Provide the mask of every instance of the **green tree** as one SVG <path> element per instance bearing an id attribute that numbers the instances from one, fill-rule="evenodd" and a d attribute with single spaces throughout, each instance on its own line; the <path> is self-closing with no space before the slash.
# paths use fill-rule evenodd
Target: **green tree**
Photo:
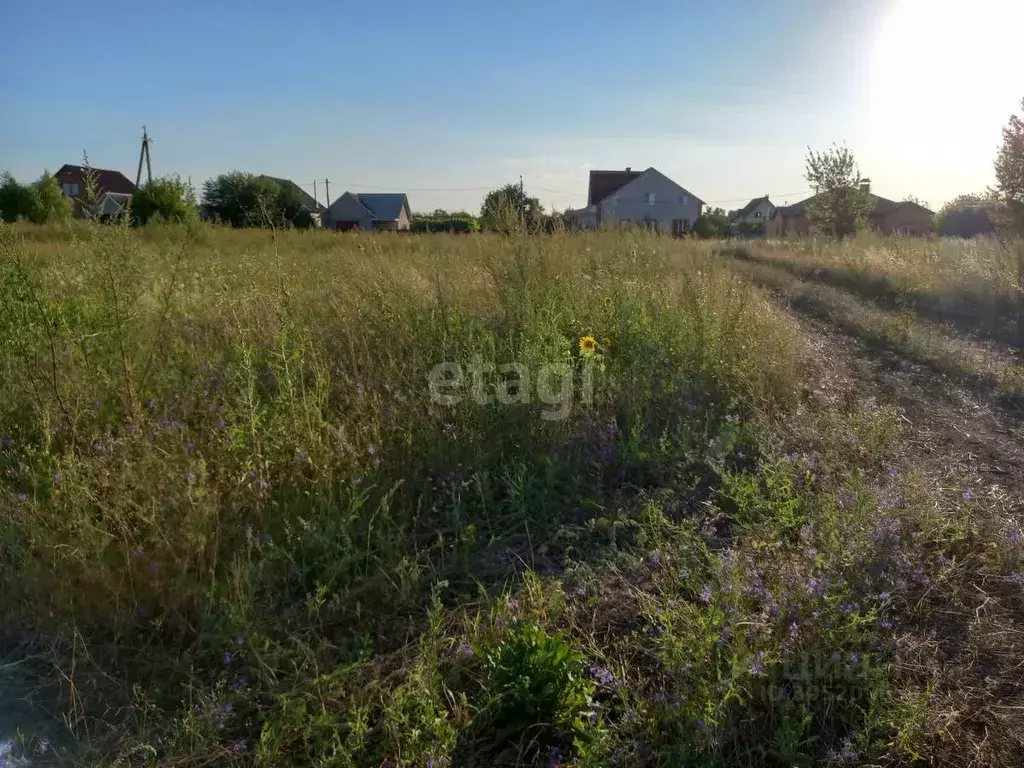
<path id="1" fill-rule="evenodd" d="M 203 206 L 209 213 L 234 227 L 267 226 L 279 226 L 284 220 L 281 204 L 282 200 L 280 185 L 270 179 L 243 172 L 234 171 L 206 181 L 203 187 Z"/>
<path id="2" fill-rule="evenodd" d="M 933 223 L 935 232 L 943 236 L 969 238 L 978 235 L 995 233 L 1000 223 L 1005 220 L 1004 208 L 999 198 L 993 195 L 966 194 L 957 197 L 942 206 L 935 216 Z"/>
<path id="3" fill-rule="evenodd" d="M 837 237 L 849 236 L 866 225 L 868 215 L 874 204 L 874 198 L 867 189 L 858 169 L 853 154 L 847 147 L 834 145 L 828 150 L 819 153 L 808 148 L 805 176 L 816 194 L 807 204 L 807 217 L 813 227 L 822 234 Z"/>
<path id="4" fill-rule="evenodd" d="M 1010 117 L 1009 123 L 1003 128 L 1003 144 L 999 151 L 995 163 L 996 190 L 1006 209 L 1010 226 L 1016 233 L 1024 235 L 1024 120 L 1015 114 Z M 1024 99 L 1020 106 L 1024 110 Z"/>
<path id="5" fill-rule="evenodd" d="M 137 190 L 133 196 L 131 212 L 135 224 L 144 224 L 155 218 L 162 220 L 180 222 L 193 220 L 198 216 L 194 191 L 191 185 L 176 175 L 172 175 L 156 179 Z"/>
<path id="6" fill-rule="evenodd" d="M 695 223 L 693 230 L 696 235 L 703 239 L 719 239 L 731 237 L 733 228 L 726 212 L 723 208 L 711 208 L 703 213 Z"/>
<path id="7" fill-rule="evenodd" d="M 64 221 L 70 218 L 73 204 L 71 200 L 63 195 L 59 182 L 49 171 L 44 171 L 42 175 L 33 185 L 37 202 L 36 217 L 34 221 L 41 223 Z"/>
<path id="8" fill-rule="evenodd" d="M 33 188 L 28 185 L 22 185 L 9 172 L 5 172 L 0 183 L 0 218 L 6 222 L 12 222 L 20 220 L 31 220 L 35 214 L 37 202 Z"/>
<path id="9" fill-rule="evenodd" d="M 488 193 L 484 199 L 481 210 L 480 221 L 481 229 L 508 233 L 525 229 L 532 232 L 544 229 L 544 210 L 538 199 L 526 196 L 519 184 L 507 184 Z"/>
<path id="10" fill-rule="evenodd" d="M 58 181 L 48 171 L 44 171 L 38 180 L 31 184 L 25 185 L 21 184 L 8 172 L 3 175 L 0 185 L 0 217 L 7 222 L 24 220 L 39 224 L 64 220 L 70 217 L 72 209 L 72 202 L 62 194 Z"/>

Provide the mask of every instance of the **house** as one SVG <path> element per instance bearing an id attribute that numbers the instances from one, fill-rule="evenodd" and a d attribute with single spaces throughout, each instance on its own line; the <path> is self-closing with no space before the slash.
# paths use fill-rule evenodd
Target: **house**
<path id="1" fill-rule="evenodd" d="M 924 235 L 931 232 L 933 212 L 911 201 L 898 202 L 872 194 L 873 206 L 868 215 L 868 219 L 873 229 L 883 234 Z M 807 207 L 817 196 L 812 197 L 792 205 L 777 208 L 767 224 L 765 234 L 769 237 L 806 236 L 812 231 L 806 213 Z M 870 180 L 865 180 L 861 189 L 870 193 Z"/>
<path id="2" fill-rule="evenodd" d="M 326 211 L 326 226 L 343 231 L 355 229 L 367 230 L 408 231 L 411 227 L 411 212 L 407 196 L 403 193 L 356 193 L 346 192 L 331 204 Z"/>
<path id="3" fill-rule="evenodd" d="M 776 209 L 776 207 L 770 200 L 768 195 L 753 199 L 735 213 L 732 217 L 736 222 L 743 222 L 749 224 L 759 224 L 767 222 Z"/>
<path id="4" fill-rule="evenodd" d="M 296 193 L 302 203 L 303 208 L 309 213 L 315 227 L 322 226 L 323 218 L 327 211 L 326 207 L 318 202 L 313 196 L 293 181 L 286 179 L 264 175 L 261 175 L 260 178 L 271 180 L 277 184 L 283 189 L 289 189 Z"/>
<path id="5" fill-rule="evenodd" d="M 93 168 L 89 169 L 83 166 L 65 164 L 54 175 L 60 185 L 62 194 L 73 200 L 73 213 L 76 218 L 83 218 L 95 216 L 120 216 L 135 192 L 135 185 L 119 171 Z M 88 207 L 85 202 L 87 176 L 91 173 L 96 183 L 96 198 L 94 206 Z"/>
<path id="6" fill-rule="evenodd" d="M 595 170 L 590 172 L 587 208 L 568 212 L 565 219 L 567 226 L 578 228 L 594 228 L 611 225 L 640 225 L 653 231 L 679 235 L 691 230 L 701 214 L 703 201 L 652 167 L 642 171 L 634 171 L 628 167 L 624 170 Z"/>

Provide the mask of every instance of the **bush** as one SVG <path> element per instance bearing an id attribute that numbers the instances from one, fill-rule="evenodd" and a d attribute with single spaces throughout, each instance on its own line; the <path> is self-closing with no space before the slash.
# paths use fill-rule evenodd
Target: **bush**
<path id="1" fill-rule="evenodd" d="M 70 218 L 72 207 L 71 201 L 63 195 L 58 182 L 47 170 L 35 183 L 28 185 L 19 184 L 10 173 L 5 173 L 0 188 L 0 217 L 7 222 L 23 220 L 38 224 L 62 221 Z"/>
<path id="2" fill-rule="evenodd" d="M 157 217 L 160 221 L 185 222 L 196 219 L 198 215 L 194 191 L 189 183 L 183 181 L 177 174 L 155 179 L 136 191 L 133 196 L 131 212 L 134 224 L 144 224 Z"/>

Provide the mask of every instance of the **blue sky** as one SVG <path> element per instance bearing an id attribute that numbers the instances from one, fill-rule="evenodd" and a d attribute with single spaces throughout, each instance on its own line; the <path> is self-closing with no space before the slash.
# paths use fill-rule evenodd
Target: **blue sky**
<path id="1" fill-rule="evenodd" d="M 803 160 L 806 150 L 846 141 L 878 193 L 898 199 L 911 193 L 934 205 L 989 184 L 1001 127 L 1024 95 L 1024 73 L 1011 32 L 1024 17 L 1019 0 L 974 0 L 968 7 L 951 0 L 683 0 L 630 3 L 521 0 L 518 4 L 457 1 L 339 2 L 295 9 L 262 0 L 154 3 L 0 0 L 7 58 L 24 64 L 0 71 L 0 165 L 24 180 L 80 159 L 85 148 L 94 166 L 119 169 L 134 179 L 142 124 L 150 131 L 155 174 L 177 173 L 196 182 L 235 169 L 292 178 L 312 191 L 312 179 L 330 178 L 332 198 L 344 191 L 408 191 L 413 209 L 477 208 L 486 189 L 523 177 L 527 190 L 559 209 L 584 203 L 589 168 L 657 167 L 702 199 L 730 208 L 768 192 L 779 203 L 804 197 Z"/>

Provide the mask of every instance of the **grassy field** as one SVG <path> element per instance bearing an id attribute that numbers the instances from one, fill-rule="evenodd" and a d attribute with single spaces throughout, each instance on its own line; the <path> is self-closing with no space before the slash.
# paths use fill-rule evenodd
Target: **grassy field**
<path id="1" fill-rule="evenodd" d="M 964 330 L 934 297 L 980 297 L 999 319 L 1020 305 L 1014 246 L 863 241 L 830 251 L 776 244 L 735 248 L 632 233 L 514 238 L 235 231 L 212 228 L 4 227 L 0 231 L 0 684 L 0 735 L 34 765 L 604 766 L 945 764 L 1008 765 L 1024 756 L 1019 662 L 1024 596 L 1018 490 L 908 448 L 922 434 L 898 407 L 849 376 L 787 299 L 816 279 L 819 306 L 848 308 L 841 332 L 870 339 L 889 317 L 901 318 L 902 334 L 877 336 L 917 365 L 947 359 L 953 373 L 982 373 L 994 397 L 1020 393 L 1015 341 L 990 320 Z M 873 281 L 914 300 L 893 309 Z"/>

